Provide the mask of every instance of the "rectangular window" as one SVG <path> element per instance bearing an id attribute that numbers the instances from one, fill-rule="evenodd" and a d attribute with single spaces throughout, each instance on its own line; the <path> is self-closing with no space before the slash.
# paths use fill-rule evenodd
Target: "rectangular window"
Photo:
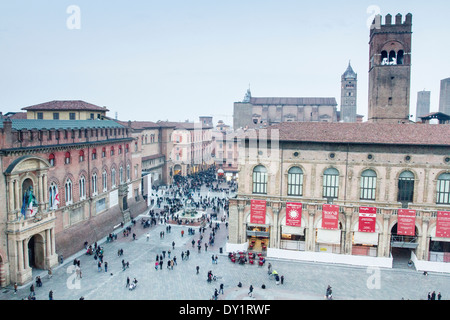
<path id="1" fill-rule="evenodd" d="M 76 120 L 76 118 L 75 113 L 69 113 L 69 119 L 72 120 Z"/>
<path id="2" fill-rule="evenodd" d="M 302 196 L 303 175 L 304 174 L 298 173 L 289 173 L 288 176 L 288 195 L 293 196 Z"/>
<path id="3" fill-rule="evenodd" d="M 38 112 L 37 115 L 37 119 L 42 120 L 43 118 L 43 113 L 42 112 Z"/>
<path id="4" fill-rule="evenodd" d="M 436 203 L 439 204 L 450 204 L 450 180 L 440 179 L 437 182 L 437 199 Z"/>
<path id="5" fill-rule="evenodd" d="M 59 120 L 59 113 L 53 113 L 53 119 L 55 120 Z"/>
<path id="6" fill-rule="evenodd" d="M 326 198 L 338 198 L 339 179 L 339 175 L 327 174 L 322 178 L 324 179 L 323 188 L 323 197 Z"/>
<path id="7" fill-rule="evenodd" d="M 253 172 L 253 193 L 260 194 L 266 194 L 267 192 L 267 173 L 263 172 Z"/>
<path id="8" fill-rule="evenodd" d="M 361 179 L 360 200 L 375 200 L 376 184 L 376 177 L 368 176 L 362 176 Z"/>

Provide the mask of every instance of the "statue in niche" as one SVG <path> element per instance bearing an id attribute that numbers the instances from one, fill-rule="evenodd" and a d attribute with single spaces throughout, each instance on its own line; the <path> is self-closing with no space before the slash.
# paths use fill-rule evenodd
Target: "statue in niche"
<path id="1" fill-rule="evenodd" d="M 36 198 L 34 195 L 32 186 L 29 186 L 27 190 L 24 192 L 23 197 L 23 201 L 22 205 L 21 212 L 24 217 L 26 216 L 27 209 L 30 210 L 30 216 L 34 216 L 36 214 L 37 210 L 35 212 L 34 207 L 38 205 Z"/>

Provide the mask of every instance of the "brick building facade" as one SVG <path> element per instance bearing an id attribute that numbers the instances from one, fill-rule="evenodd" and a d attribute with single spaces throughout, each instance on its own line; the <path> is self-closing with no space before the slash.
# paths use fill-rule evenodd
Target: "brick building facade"
<path id="1" fill-rule="evenodd" d="M 47 269 L 57 264 L 59 256 L 67 257 L 83 248 L 85 240 L 91 244 L 113 231 L 114 226 L 135 216 L 146 209 L 146 204 L 140 195 L 141 175 L 140 142 L 132 138 L 129 129 L 111 120 L 20 120 L 2 119 L 0 126 L 0 156 L 3 178 L 0 183 L 0 197 L 5 205 L 0 208 L 0 218 L 2 222 L 0 244 L 0 285 L 4 286 L 12 282 L 23 284 L 31 280 L 32 268 Z"/>

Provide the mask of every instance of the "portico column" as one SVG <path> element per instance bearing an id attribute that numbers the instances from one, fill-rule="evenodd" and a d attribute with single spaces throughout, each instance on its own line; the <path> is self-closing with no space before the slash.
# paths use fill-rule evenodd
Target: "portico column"
<path id="1" fill-rule="evenodd" d="M 19 183 L 18 179 L 15 179 L 14 195 L 15 199 L 15 210 L 16 210 L 20 211 L 19 194 Z"/>
<path id="2" fill-rule="evenodd" d="M 23 254 L 23 240 L 18 240 L 20 241 L 16 241 L 17 250 L 17 254 L 18 270 L 20 272 L 24 269 L 24 265 L 23 260 L 24 259 Z"/>
<path id="3" fill-rule="evenodd" d="M 308 246 L 307 251 L 314 251 L 315 249 L 315 242 L 314 221 L 315 211 L 313 206 L 313 209 L 309 209 L 308 207 L 309 220 L 308 225 L 308 230 L 309 238 L 307 242 L 308 242 Z"/>
<path id="4" fill-rule="evenodd" d="M 54 255 L 56 251 L 55 250 L 55 240 L 54 229 L 52 229 L 54 228 L 50 229 L 51 245 L 51 251 L 52 255 Z"/>
<path id="5" fill-rule="evenodd" d="M 378 250 L 378 256 L 381 257 L 389 257 L 389 246 L 390 242 L 389 235 L 390 235 L 389 224 L 390 215 L 388 214 L 383 214 L 383 230 L 381 238 L 380 250 Z"/>
<path id="6" fill-rule="evenodd" d="M 14 210 L 14 185 L 13 180 L 9 180 L 8 186 L 9 186 L 8 194 L 9 202 L 8 201 L 9 209 L 9 213 L 11 214 Z"/>
<path id="7" fill-rule="evenodd" d="M 48 202 L 48 181 L 47 174 L 44 174 L 43 177 L 43 186 L 44 204 L 48 204 L 49 200 Z"/>
<path id="8" fill-rule="evenodd" d="M 24 254 L 23 260 L 24 258 L 24 270 L 27 270 L 29 268 L 29 264 L 28 247 L 28 243 L 27 239 L 26 239 L 22 241 Z"/>
<path id="9" fill-rule="evenodd" d="M 46 243 L 46 256 L 47 260 L 52 254 L 51 249 L 52 245 L 51 243 L 51 239 L 50 230 L 52 229 L 47 229 L 46 231 L 45 229 Z"/>
<path id="10" fill-rule="evenodd" d="M 352 232 L 351 227 L 352 217 L 353 211 L 352 213 L 353 207 L 348 207 L 350 208 L 345 208 L 345 215 L 346 219 L 345 224 L 345 233 L 346 231 L 345 238 L 345 246 L 344 253 L 347 254 L 351 254 L 352 250 Z"/>
<path id="11" fill-rule="evenodd" d="M 417 258 L 420 260 L 426 260 L 428 255 L 428 234 L 429 220 L 430 220 L 429 216 L 424 216 L 422 219 L 422 231 L 420 245 L 421 250 L 417 253 Z"/>

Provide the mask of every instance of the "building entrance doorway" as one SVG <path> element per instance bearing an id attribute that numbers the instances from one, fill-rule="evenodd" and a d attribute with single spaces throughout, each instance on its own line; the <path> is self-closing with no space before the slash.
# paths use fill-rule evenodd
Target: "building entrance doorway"
<path id="1" fill-rule="evenodd" d="M 45 269 L 45 258 L 44 260 L 45 253 L 45 249 L 44 251 L 45 246 L 44 241 L 41 235 L 35 235 L 30 238 L 30 239 L 28 243 L 28 262 L 30 267 L 32 268 L 41 269 Z"/>
<path id="2" fill-rule="evenodd" d="M 411 260 L 411 252 L 417 248 L 418 244 L 418 231 L 416 226 L 414 235 L 399 235 L 397 232 L 397 223 L 391 228 L 391 236 L 390 240 L 391 252 L 393 259 L 393 268 L 405 268 L 407 269 L 413 267 L 407 263 Z"/>

